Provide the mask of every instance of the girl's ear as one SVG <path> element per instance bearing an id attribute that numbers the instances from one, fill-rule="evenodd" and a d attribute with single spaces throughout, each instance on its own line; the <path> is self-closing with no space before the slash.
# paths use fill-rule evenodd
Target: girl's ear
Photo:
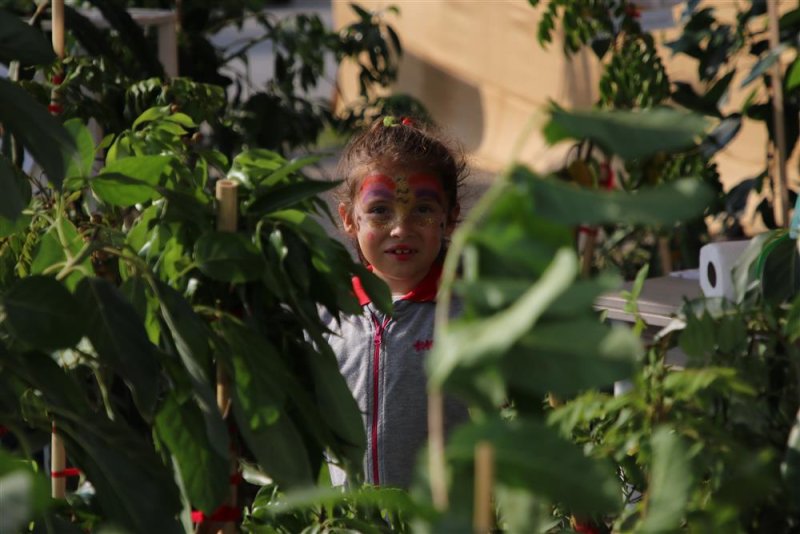
<path id="1" fill-rule="evenodd" d="M 342 221 L 343 228 L 347 234 L 354 235 L 357 233 L 357 228 L 355 222 L 353 218 L 352 212 L 345 203 L 341 202 L 338 206 L 338 212 Z"/>
<path id="2" fill-rule="evenodd" d="M 445 229 L 445 233 L 446 237 L 450 237 L 455 229 L 460 213 L 460 204 L 456 203 L 450 211 L 449 210 L 447 224 Z"/>

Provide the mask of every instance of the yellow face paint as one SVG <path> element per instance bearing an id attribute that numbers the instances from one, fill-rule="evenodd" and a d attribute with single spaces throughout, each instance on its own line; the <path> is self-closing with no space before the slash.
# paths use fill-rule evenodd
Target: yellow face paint
<path id="1" fill-rule="evenodd" d="M 443 225 L 444 213 L 443 196 L 441 184 L 435 176 L 421 173 L 408 177 L 401 175 L 391 177 L 381 174 L 370 175 L 365 178 L 360 189 L 358 201 L 362 209 L 366 223 L 376 230 L 383 230 L 407 222 L 416 226 L 424 226 Z"/>

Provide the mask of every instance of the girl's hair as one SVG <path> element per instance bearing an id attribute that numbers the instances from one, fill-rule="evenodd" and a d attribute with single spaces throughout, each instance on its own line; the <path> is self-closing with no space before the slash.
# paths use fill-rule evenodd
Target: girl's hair
<path id="1" fill-rule="evenodd" d="M 337 170 L 337 175 L 343 179 L 343 185 L 338 189 L 337 200 L 343 203 L 348 211 L 352 210 L 353 201 L 367 166 L 378 164 L 392 168 L 414 168 L 435 174 L 441 181 L 447 202 L 448 218 L 459 201 L 459 187 L 465 178 L 467 171 L 466 162 L 462 148 L 458 144 L 446 141 L 433 125 L 423 123 L 414 118 L 404 117 L 399 119 L 389 116 L 377 119 L 367 128 L 353 137 L 344 149 Z"/>

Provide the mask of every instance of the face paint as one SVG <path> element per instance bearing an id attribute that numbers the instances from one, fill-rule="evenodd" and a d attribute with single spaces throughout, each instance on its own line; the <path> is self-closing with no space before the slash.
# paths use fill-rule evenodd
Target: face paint
<path id="1" fill-rule="evenodd" d="M 442 218 L 444 214 L 442 185 L 435 176 L 424 173 L 418 173 L 408 177 L 401 175 L 391 177 L 381 174 L 376 174 L 365 177 L 359 192 L 359 202 L 364 211 L 366 223 L 376 230 L 385 230 L 406 221 L 416 226 L 443 226 Z"/>

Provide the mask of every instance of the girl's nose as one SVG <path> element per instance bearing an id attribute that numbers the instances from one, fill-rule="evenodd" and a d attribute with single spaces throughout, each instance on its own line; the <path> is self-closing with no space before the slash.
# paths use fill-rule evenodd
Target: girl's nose
<path id="1" fill-rule="evenodd" d="M 401 215 L 396 217 L 392 222 L 391 226 L 390 235 L 393 237 L 402 237 L 408 234 L 410 230 L 411 225 L 410 221 L 410 217 Z"/>

